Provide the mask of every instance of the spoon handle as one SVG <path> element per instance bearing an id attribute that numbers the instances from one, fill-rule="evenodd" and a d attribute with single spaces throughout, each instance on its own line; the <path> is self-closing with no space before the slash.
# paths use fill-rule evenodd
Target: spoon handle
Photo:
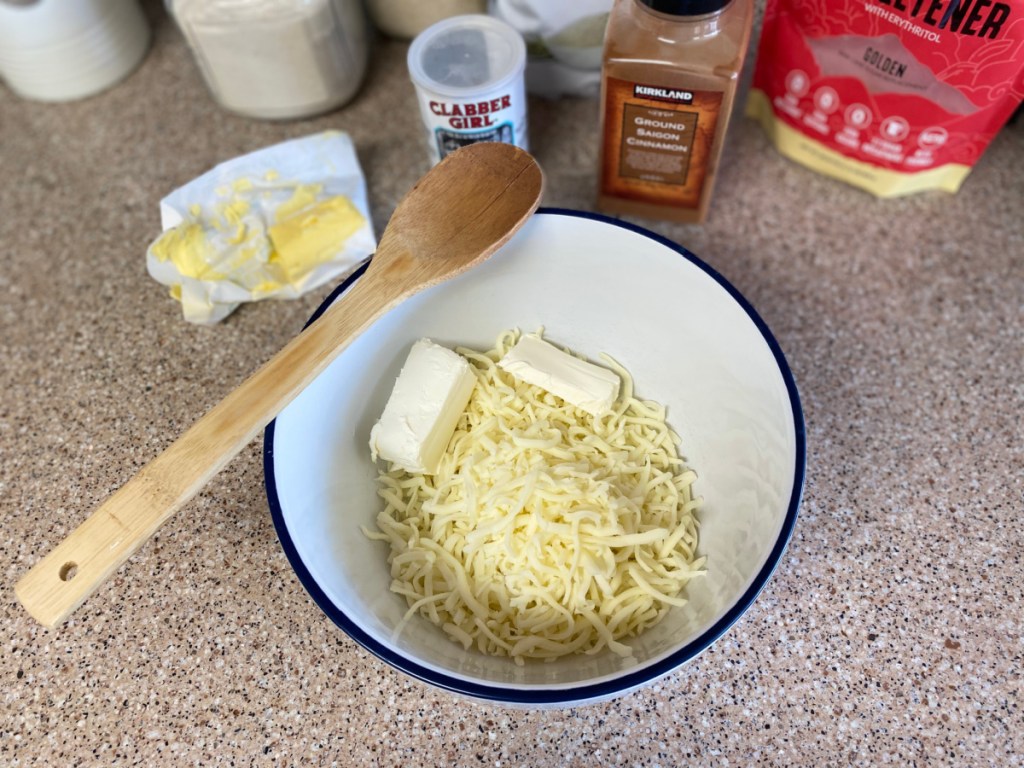
<path id="1" fill-rule="evenodd" d="M 14 588 L 18 598 L 29 613 L 41 623 L 51 628 L 62 622 L 179 509 L 190 500 L 365 329 L 412 290 L 400 290 L 387 280 L 368 280 L 368 273 L 354 285 L 315 322 L 302 332 L 103 503 L 88 518 L 21 578 Z"/>

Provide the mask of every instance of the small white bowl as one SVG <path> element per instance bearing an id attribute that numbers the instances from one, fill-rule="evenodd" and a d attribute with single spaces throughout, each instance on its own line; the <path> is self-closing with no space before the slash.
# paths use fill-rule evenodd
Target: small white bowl
<path id="1" fill-rule="evenodd" d="M 649 683 L 698 655 L 726 631 L 752 603 L 778 563 L 795 525 L 805 470 L 804 424 L 796 386 L 779 346 L 752 307 L 723 277 L 680 246 L 637 227 L 588 213 L 542 208 L 505 247 L 483 264 L 398 306 L 366 331 L 266 429 L 265 478 L 271 512 L 283 548 L 303 584 L 323 611 L 356 641 L 394 667 L 441 688 L 483 699 L 528 706 L 566 706 L 611 698 Z M 423 336 L 445 345 L 489 349 L 500 331 L 514 327 L 530 332 L 542 326 L 548 339 L 595 359 L 606 351 L 633 373 L 639 395 L 667 405 L 669 423 L 681 437 L 681 451 L 698 476 L 694 488 L 703 498 L 699 552 L 707 556 L 707 576 L 690 582 L 687 607 L 673 609 L 662 622 L 630 641 L 635 657 L 626 660 L 608 651 L 516 666 L 512 660 L 464 650 L 424 619 L 415 618 L 396 639 L 391 635 L 407 608 L 405 599 L 389 592 L 388 545 L 366 540 L 359 526 L 372 528 L 381 503 L 376 494 L 377 468 L 369 457 L 368 438 L 411 344 Z M 327 299 L 312 320 L 353 281 L 356 274 Z"/>

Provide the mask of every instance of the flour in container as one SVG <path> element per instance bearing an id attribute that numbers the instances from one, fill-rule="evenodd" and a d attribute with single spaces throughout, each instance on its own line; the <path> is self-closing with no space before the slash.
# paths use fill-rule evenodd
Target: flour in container
<path id="1" fill-rule="evenodd" d="M 267 119 L 288 119 L 318 115 L 346 104 L 357 92 L 366 72 L 370 42 L 362 5 L 356 0 L 167 0 L 167 5 L 193 51 L 197 65 L 212 95 L 223 107 L 246 116 Z"/>

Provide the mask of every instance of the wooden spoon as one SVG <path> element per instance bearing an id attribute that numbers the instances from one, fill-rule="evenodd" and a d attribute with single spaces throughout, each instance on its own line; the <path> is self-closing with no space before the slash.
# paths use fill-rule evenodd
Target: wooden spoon
<path id="1" fill-rule="evenodd" d="M 319 318 L 138 473 L 37 564 L 15 586 L 16 595 L 31 615 L 45 626 L 55 627 L 86 599 L 176 511 L 185 504 L 361 333 L 391 308 L 417 292 L 455 276 L 487 258 L 518 231 L 539 204 L 544 177 L 531 155 L 508 144 L 478 143 L 455 151 L 421 179 L 398 205 L 363 276 Z"/>

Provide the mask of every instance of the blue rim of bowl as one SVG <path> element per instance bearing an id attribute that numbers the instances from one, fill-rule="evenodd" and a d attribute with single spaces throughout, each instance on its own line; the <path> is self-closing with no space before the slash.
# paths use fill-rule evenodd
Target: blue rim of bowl
<path id="1" fill-rule="evenodd" d="M 721 637 L 754 602 L 778 565 L 792 535 L 803 490 L 806 466 L 806 439 L 804 418 L 797 388 L 790 368 L 780 347 L 766 324 L 748 301 L 718 272 L 679 244 L 639 226 L 599 214 L 560 208 L 541 207 L 536 215 L 553 215 L 589 219 L 625 229 L 653 240 L 678 253 L 705 272 L 724 288 L 749 316 L 770 348 L 786 385 L 794 419 L 796 451 L 793 489 L 780 533 L 765 563 L 749 587 L 724 616 L 694 640 L 655 663 L 601 682 L 561 688 L 515 688 L 471 682 L 425 667 L 381 644 L 365 632 L 331 601 L 316 582 L 299 555 L 285 523 L 276 485 L 274 469 L 274 436 L 276 420 L 269 424 L 264 433 L 264 463 L 265 487 L 274 525 L 284 552 L 303 586 L 326 615 L 360 645 L 389 665 L 436 687 L 480 699 L 498 702 L 529 705 L 566 705 L 604 699 L 635 689 L 669 674 L 699 655 Z M 365 272 L 368 262 L 354 272 L 327 297 L 305 325 L 313 323 L 337 297 Z"/>

